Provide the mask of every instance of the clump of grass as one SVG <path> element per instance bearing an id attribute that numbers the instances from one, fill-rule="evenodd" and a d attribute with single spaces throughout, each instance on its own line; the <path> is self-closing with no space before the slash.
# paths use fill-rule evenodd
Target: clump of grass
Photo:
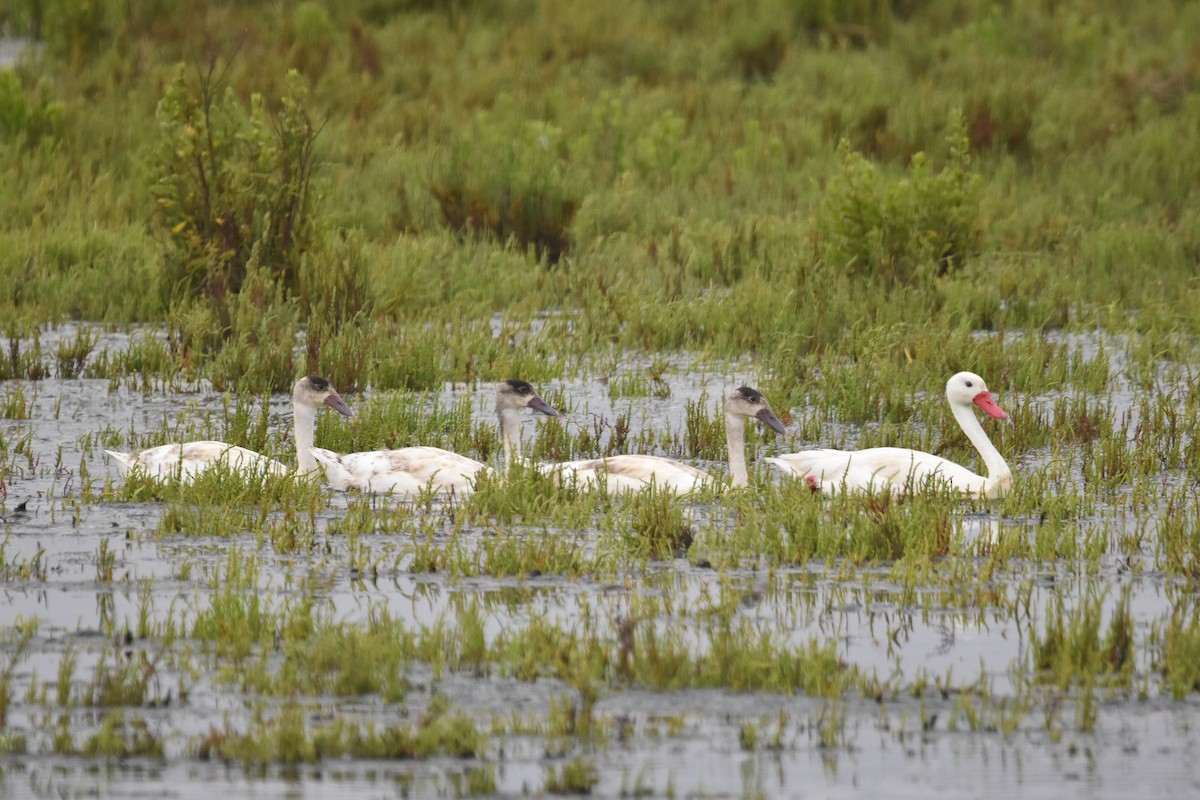
<path id="1" fill-rule="evenodd" d="M 83 754 L 91 756 L 101 756 L 112 759 L 116 758 L 147 757 L 160 759 L 164 758 L 164 743 L 160 737 L 151 731 L 147 721 L 140 718 L 127 719 L 122 711 L 114 710 L 106 715 L 99 731 L 87 738 L 81 750 Z"/>
<path id="2" fill-rule="evenodd" d="M 625 545 L 635 558 L 654 560 L 684 557 L 695 538 L 690 524 L 685 521 L 683 505 L 672 491 L 652 486 L 631 496 L 628 507 L 628 522 L 618 527 L 624 534 Z"/>
<path id="3" fill-rule="evenodd" d="M 11 648 L 7 655 L 3 668 L 0 672 L 0 731 L 6 729 L 8 724 L 8 711 L 13 699 L 13 686 L 14 674 L 18 665 L 24 657 L 38 630 L 37 619 L 27 620 L 18 619 L 13 627 L 2 632 L 6 644 Z"/>
<path id="4" fill-rule="evenodd" d="M 1193 602 L 1175 604 L 1169 618 L 1154 627 L 1150 636 L 1153 667 L 1164 679 L 1172 697 L 1177 700 L 1181 700 L 1193 692 L 1200 691 L 1200 611 Z"/>
<path id="5" fill-rule="evenodd" d="M 1034 639 L 1032 652 L 1036 673 L 1042 681 L 1066 690 L 1077 683 L 1091 684 L 1095 680 L 1111 686 L 1130 686 L 1133 678 L 1132 637 L 1132 621 L 1129 608 L 1129 596 L 1127 592 L 1110 619 L 1107 635 L 1102 634 L 1101 596 L 1095 595 L 1083 598 L 1074 609 L 1068 610 L 1061 595 L 1056 595 L 1043 635 Z"/>
<path id="6" fill-rule="evenodd" d="M 22 339 L 16 330 L 10 330 L 8 346 L 7 359 L 0 359 L 0 379 L 14 379 L 41 380 L 50 374 L 44 363 L 40 343 L 40 337 L 35 329 L 30 347 L 22 347 Z"/>
<path id="7" fill-rule="evenodd" d="M 57 377 L 64 379 L 78 378 L 83 372 L 88 358 L 96 344 L 96 337 L 91 329 L 81 325 L 77 330 L 72 340 L 64 340 L 58 344 L 55 356 L 57 367 Z"/>
<path id="8" fill-rule="evenodd" d="M 685 438 L 688 455 L 693 458 L 716 460 L 723 460 L 728 457 L 727 450 L 725 421 L 721 411 L 714 415 L 709 414 L 707 397 L 703 396 L 694 401 L 690 400 L 685 404 Z"/>
<path id="9" fill-rule="evenodd" d="M 738 692 L 756 690 L 790 693 L 801 690 L 810 695 L 831 697 L 838 696 L 854 679 L 853 671 L 841 663 L 833 647 L 813 640 L 806 645 L 796 646 L 774 642 L 767 631 L 758 629 L 750 620 L 735 617 L 727 610 L 712 616 L 702 627 L 709 640 L 708 650 L 697 652 L 685 643 L 685 637 L 680 630 L 659 630 L 653 624 L 639 625 L 630 662 L 630 673 L 636 683 L 655 690 L 695 687 L 724 687 Z"/>
<path id="10" fill-rule="evenodd" d="M 492 796 L 497 792 L 495 769 L 490 765 L 477 769 L 467 769 L 460 775 L 451 775 L 451 780 L 458 797 Z"/>
<path id="11" fill-rule="evenodd" d="M 82 376 L 88 378 L 104 378 L 115 384 L 120 381 L 130 381 L 131 377 L 140 378 L 140 387 L 146 390 L 179 375 L 182 365 L 179 354 L 158 336 L 147 332 L 139 332 L 131 336 L 128 344 L 121 351 L 103 347 L 85 364 Z"/>
<path id="12" fill-rule="evenodd" d="M 594 765 L 589 759 L 579 756 L 557 767 L 552 765 L 548 769 L 544 789 L 546 793 L 561 795 L 581 794 L 585 795 L 591 793 L 592 789 L 599 779 L 598 771 Z"/>
<path id="13" fill-rule="evenodd" d="M 97 707 L 140 706 L 159 703 L 168 697 L 169 691 L 164 691 L 157 669 L 157 658 L 151 658 L 141 649 L 125 653 L 116 648 L 103 651 L 95 669 L 95 676 L 85 692 L 83 704 Z"/>
<path id="14" fill-rule="evenodd" d="M 593 521 L 595 513 L 605 502 L 603 494 L 584 491 L 572 483 L 561 485 L 552 470 L 517 462 L 510 469 L 481 473 L 476 478 L 475 491 L 463 506 L 463 521 L 469 524 L 508 525 L 520 523 L 570 531 L 582 531 Z"/>
<path id="15" fill-rule="evenodd" d="M 324 490 L 313 478 L 290 473 L 275 475 L 259 470 L 236 470 L 219 463 L 199 474 L 191 483 L 150 478 L 136 472 L 126 475 L 120 483 L 105 487 L 100 497 L 130 502 L 153 500 L 164 502 L 166 507 L 156 530 L 161 535 L 212 536 L 226 538 L 265 528 L 272 510 L 281 510 L 293 520 L 313 514 L 324 505 Z"/>
<path id="16" fill-rule="evenodd" d="M 609 383 L 609 395 L 613 399 L 628 397 L 652 397 L 663 399 L 670 397 L 670 387 L 659 377 L 638 373 L 626 373 L 613 378 Z"/>
<path id="17" fill-rule="evenodd" d="M 192 637 L 207 644 L 213 655 L 237 666 L 243 665 L 259 645 L 273 641 L 274 634 L 281 627 L 281 615 L 258 591 L 261 571 L 260 560 L 254 555 L 245 555 L 239 547 L 231 547 L 223 568 L 219 566 L 212 570 L 210 584 L 213 591 L 207 606 L 196 613 L 189 630 Z"/>
<path id="18" fill-rule="evenodd" d="M 269 684 L 259 689 L 285 696 L 299 694 L 310 696 L 330 694 L 340 697 L 378 695 L 389 703 L 404 699 L 408 686 L 402 675 L 403 668 L 412 657 L 414 647 L 413 636 L 400 621 L 391 619 L 383 609 L 373 612 L 365 626 L 338 624 L 322 617 L 316 608 L 301 607 L 291 611 L 284 622 L 283 648 L 286 660 Z"/>
<path id="19" fill-rule="evenodd" d="M 4 394 L 0 399 L 0 418 L 14 420 L 25 420 L 29 418 L 30 406 L 30 399 L 26 394 L 23 387 L 19 384 L 14 384 L 5 388 Z M 36 391 L 34 395 L 36 400 Z"/>
<path id="20" fill-rule="evenodd" d="M 468 715 L 460 711 L 453 711 L 444 697 L 435 696 L 422 716 L 413 726 L 364 724 L 344 718 L 324 725 L 309 725 L 306 707 L 290 702 L 275 717 L 268 717 L 259 709 L 250 729 L 243 733 L 215 728 L 197 745 L 197 754 L 200 759 L 222 758 L 241 762 L 247 768 L 276 764 L 313 763 L 323 758 L 349 757 L 367 759 L 425 759 L 440 756 L 455 758 L 473 758 L 481 755 L 486 739 Z"/>

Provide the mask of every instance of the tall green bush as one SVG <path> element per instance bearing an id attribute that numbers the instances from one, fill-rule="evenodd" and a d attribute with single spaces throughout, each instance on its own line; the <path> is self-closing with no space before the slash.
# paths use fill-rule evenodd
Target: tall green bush
<path id="1" fill-rule="evenodd" d="M 953 272 L 978 250 L 980 239 L 978 211 L 980 176 L 971 170 L 971 158 L 962 115 L 954 114 L 946 136 L 947 154 L 941 168 L 935 169 L 925 153 L 914 154 L 905 177 L 892 178 L 843 140 L 839 146 L 841 167 L 828 186 L 821 223 L 823 257 L 832 264 L 841 265 L 866 278 L 889 285 L 908 284 Z"/>
<path id="2" fill-rule="evenodd" d="M 246 109 L 229 86 L 224 85 L 214 63 L 208 71 L 191 76 L 181 65 L 158 106 L 157 115 L 162 137 L 154 189 L 158 206 L 158 219 L 168 239 L 163 285 L 170 301 L 203 300 L 222 310 L 239 291 L 252 268 L 269 275 L 287 297 L 299 289 L 299 261 L 317 239 L 313 177 L 317 131 L 306 108 L 307 90 L 300 75 L 290 72 L 278 113 L 270 113 L 261 95 L 253 94 Z M 220 321 L 228 325 L 231 314 L 223 310 Z"/>

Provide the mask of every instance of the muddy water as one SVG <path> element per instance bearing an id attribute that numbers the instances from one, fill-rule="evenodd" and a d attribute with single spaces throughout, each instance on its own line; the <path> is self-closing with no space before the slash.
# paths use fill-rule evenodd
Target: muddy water
<path id="1" fill-rule="evenodd" d="M 6 733 L 26 737 L 25 753 L 0 756 L 0 792 L 3 796 L 154 795 L 206 798 L 218 792 L 265 797 L 456 795 L 455 781 L 483 762 L 441 758 L 415 762 L 334 761 L 311 766 L 253 771 L 195 760 L 196 743 L 214 726 L 248 727 L 253 700 L 210 675 L 180 676 L 164 660 L 149 707 L 128 710 L 164 740 L 166 759 L 107 760 L 53 755 L 54 727 L 65 714 L 77 747 L 101 724 L 105 710 L 74 707 L 61 712 L 53 702 L 55 674 L 68 651 L 77 657 L 76 683 L 89 681 L 101 658 L 154 656 L 162 646 L 152 638 L 115 641 L 101 631 L 133 631 L 174 619 L 184 631 L 211 600 L 211 578 L 234 549 L 259 554 L 264 569 L 259 595 L 273 608 L 295 597 L 298 585 L 312 586 L 333 618 L 357 623 L 378 606 L 414 626 L 431 625 L 465 598 L 480 602 L 489 640 L 537 615 L 566 626 L 626 614 L 635 595 L 669 594 L 679 606 L 701 610 L 718 575 L 679 560 L 605 584 L 557 577 L 455 580 L 400 572 L 364 582 L 350 573 L 343 538 L 330 536 L 330 551 L 304 557 L 276 555 L 249 535 L 227 539 L 154 535 L 163 508 L 153 503 L 78 503 L 85 467 L 97 483 L 116 474 L 99 453 L 95 434 L 108 427 L 143 432 L 180 425 L 220 400 L 202 386 L 144 394 L 98 380 L 50 380 L 1 383 L 0 399 L 19 390 L 29 399 L 27 419 L 0 419 L 12 469 L 0 510 L 4 526 L 0 669 L 14 656 L 14 630 L 21 621 L 39 621 L 27 653 L 14 664 Z M 1152 691 L 1147 699 L 1101 698 L 1093 732 L 1076 732 L 1070 709 L 1051 727 L 1040 710 L 1026 715 L 1008 736 L 987 725 L 973 730 L 962 714 L 956 692 L 929 692 L 918 701 L 902 690 L 879 701 L 852 697 L 836 702 L 811 697 L 705 690 L 667 693 L 632 689 L 602 694 L 594 713 L 614 733 L 603 746 L 564 751 L 588 756 L 598 769 L 593 796 L 675 796 L 1126 797 L 1132 792 L 1180 796 L 1200 790 L 1195 695 L 1178 702 Z M 1102 592 L 1107 614 L 1126 589 L 1138 638 L 1172 613 L 1167 582 L 1152 572 L 1133 576 L 1113 562 L 1095 579 L 1036 564 L 1016 565 L 999 589 L 1009 594 L 1028 581 L 1033 623 L 990 608 L 971 612 L 938 606 L 938 588 L 922 589 L 916 604 L 881 571 L 861 573 L 849 586 L 822 563 L 802 569 L 747 569 L 722 578 L 741 598 L 739 612 L 778 640 L 835 642 L 841 660 L 900 688 L 951 674 L 956 687 L 984 682 L 999 703 L 1012 694 L 1014 674 L 1029 669 L 1031 640 L 1054 597 Z M 339 715 L 386 724 L 415 719 L 435 692 L 475 715 L 486 730 L 490 720 L 544 720 L 555 702 L 575 696 L 564 683 L 434 673 L 420 664 L 405 674 L 413 689 L 399 705 L 367 699 L 310 698 L 324 719 Z M 681 429 L 687 401 L 715 399 L 747 380 L 748 365 L 697 368 L 683 358 L 668 362 L 666 398 L 616 398 L 603 378 L 574 379 L 546 387 L 571 400 L 573 419 L 629 411 L 635 424 Z M 548 767 L 562 764 L 564 748 L 539 735 L 492 736 L 485 759 L 494 766 L 497 792 L 511 796 L 541 793 Z M 1021 527 L 978 510 L 964 516 L 963 536 L 993 539 Z M 695 614 L 657 620 L 704 646 L 706 631 Z M 398 554 L 399 543 L 379 535 L 363 538 L 376 556 Z M 114 581 L 98 581 L 97 560 L 102 547 L 114 552 Z M 289 400 L 273 400 L 272 420 L 282 438 L 289 424 Z M 491 414 L 489 390 L 469 393 L 478 414 Z M 739 738 L 746 723 L 758 730 L 759 748 L 746 750 Z M 832 747 L 821 740 L 832 714 L 842 717 Z M 335 496 L 321 526 L 338 519 L 347 501 Z M 44 350 L 74 333 L 68 327 L 43 335 Z M 437 402 L 455 403 L 468 389 L 447 386 Z M 49 683 L 49 701 L 28 697 L 29 686 Z M 127 334 L 104 334 L 99 346 L 123 347 Z M 637 372 L 646 365 L 629 361 L 619 371 Z M 525 433 L 535 437 L 537 421 L 530 418 Z"/>

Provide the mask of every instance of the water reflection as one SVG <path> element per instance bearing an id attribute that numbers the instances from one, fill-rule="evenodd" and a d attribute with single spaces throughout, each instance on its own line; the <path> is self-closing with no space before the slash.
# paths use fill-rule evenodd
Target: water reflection
<path id="1" fill-rule="evenodd" d="M 16 65 L 19 59 L 35 52 L 41 46 L 28 39 L 7 37 L 0 36 L 0 69 L 8 68 Z"/>

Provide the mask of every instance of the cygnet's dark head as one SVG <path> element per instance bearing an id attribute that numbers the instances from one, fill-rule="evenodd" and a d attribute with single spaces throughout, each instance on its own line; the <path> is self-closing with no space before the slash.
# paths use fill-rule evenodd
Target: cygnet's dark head
<path id="1" fill-rule="evenodd" d="M 726 399 L 725 408 L 726 412 L 744 418 L 754 418 L 764 423 L 780 434 L 786 433 L 783 425 L 774 413 L 765 397 L 758 391 L 752 388 L 743 386 L 730 393 Z"/>
<path id="2" fill-rule="evenodd" d="M 511 410 L 519 411 L 525 408 L 530 408 L 552 417 L 560 416 L 558 411 L 544 401 L 529 382 L 516 379 L 501 382 L 497 387 L 496 400 L 496 411 L 500 413 Z"/>
<path id="3" fill-rule="evenodd" d="M 345 403 L 329 381 L 322 377 L 315 375 L 310 375 L 301 379 L 294 385 L 293 398 L 295 402 L 313 408 L 323 404 L 344 415 L 350 417 L 354 416 L 353 412 Z"/>

